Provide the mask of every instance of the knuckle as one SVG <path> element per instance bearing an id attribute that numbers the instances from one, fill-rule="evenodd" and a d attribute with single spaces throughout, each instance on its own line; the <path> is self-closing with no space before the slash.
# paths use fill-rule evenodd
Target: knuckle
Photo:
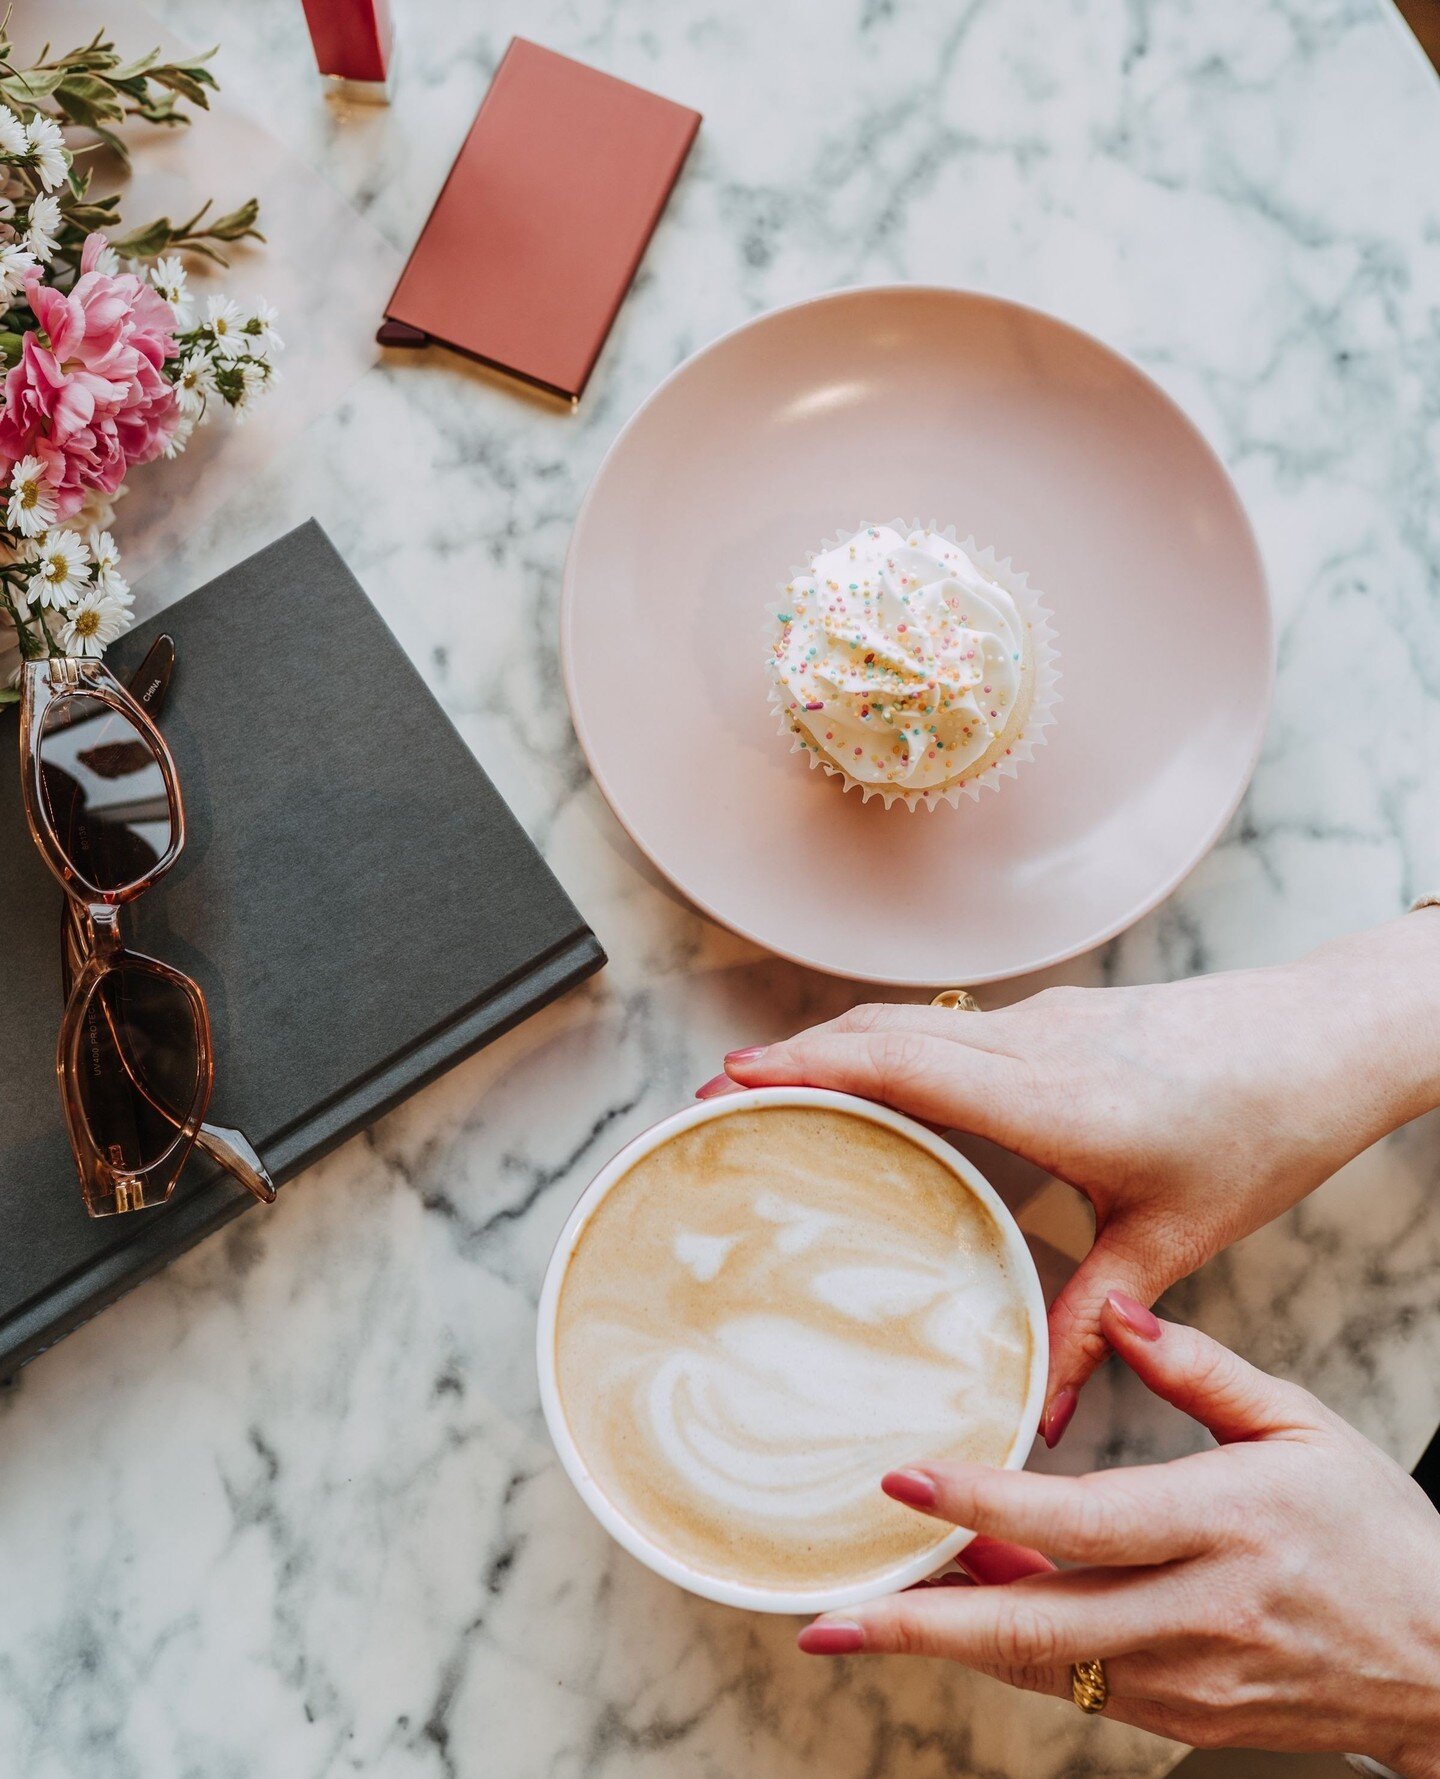
<path id="1" fill-rule="evenodd" d="M 1205 1397 L 1219 1397 L 1232 1395 L 1241 1384 L 1240 1362 L 1225 1347 L 1207 1341 L 1196 1354 L 1190 1372 L 1190 1383 Z"/>
<path id="2" fill-rule="evenodd" d="M 880 1030 L 891 1009 L 884 1003 L 862 1003 L 845 1012 L 837 1022 L 837 1029 L 854 1033 L 867 1033 Z"/>
<path id="3" fill-rule="evenodd" d="M 1223 1618 L 1223 1633 L 1227 1643 L 1246 1651 L 1252 1650 L 1268 1641 L 1268 1616 L 1264 1603 L 1248 1594 L 1237 1593 L 1226 1602 Z"/>
<path id="4" fill-rule="evenodd" d="M 1099 1326 L 1095 1314 L 1086 1315 L 1082 1320 L 1082 1311 L 1074 1310 L 1070 1314 L 1069 1325 L 1064 1331 L 1072 1356 L 1071 1381 L 1077 1382 L 1087 1378 L 1104 1360 L 1110 1353 L 1109 1344 Z"/>
<path id="5" fill-rule="evenodd" d="M 1057 1626 L 1048 1613 L 1030 1604 L 1014 1603 L 998 1620 L 992 1633 L 995 1665 L 1011 1669 L 1044 1668 L 1054 1666 L 1058 1663 L 1059 1634 Z"/>
<path id="6" fill-rule="evenodd" d="M 1202 1714 L 1207 1721 L 1215 1724 L 1233 1709 L 1237 1701 L 1235 1685 L 1226 1674 L 1204 1674 L 1192 1680 L 1186 1689 L 1187 1703 Z"/>
<path id="7" fill-rule="evenodd" d="M 1310 1391 L 1301 1386 L 1282 1380 L 1275 1380 L 1279 1399 L 1293 1421 L 1318 1429 L 1327 1429 L 1339 1425 L 1349 1431 L 1332 1410 Z"/>
<path id="8" fill-rule="evenodd" d="M 889 1097 L 890 1090 L 912 1083 L 920 1072 L 927 1049 L 927 1039 L 923 1033 L 904 1030 L 888 1030 L 879 1034 L 873 1042 L 873 1060 L 878 1084 L 883 1097 Z"/>
<path id="9" fill-rule="evenodd" d="M 1120 1538 L 1122 1531 L 1122 1515 L 1117 1502 L 1102 1491 L 1093 1478 L 1083 1478 L 1074 1496 L 1071 1510 L 1070 1527 L 1077 1545 L 1092 1552 L 1107 1552 Z"/>
<path id="10" fill-rule="evenodd" d="M 1238 1548 L 1246 1552 L 1262 1549 L 1269 1534 L 1255 1503 L 1242 1503 L 1223 1491 L 1216 1491 L 1209 1501 L 1207 1512 L 1208 1543 L 1211 1548 Z"/>
<path id="11" fill-rule="evenodd" d="M 933 1628 L 926 1618 L 898 1613 L 885 1621 L 880 1638 L 881 1647 L 892 1653 L 902 1655 L 926 1655 L 942 1653 Z"/>

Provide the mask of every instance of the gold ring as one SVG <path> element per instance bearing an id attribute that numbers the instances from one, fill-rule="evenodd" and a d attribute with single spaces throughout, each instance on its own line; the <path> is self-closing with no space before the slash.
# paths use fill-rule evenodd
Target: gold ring
<path id="1" fill-rule="evenodd" d="M 1072 1684 L 1071 1689 L 1073 1702 L 1086 1714 L 1096 1714 L 1103 1711 L 1108 1699 L 1108 1684 L 1103 1660 L 1097 1658 L 1075 1662 L 1071 1669 Z"/>
<path id="2" fill-rule="evenodd" d="M 941 991 L 932 998 L 931 1005 L 937 1007 L 953 1010 L 970 1011 L 981 1011 L 979 1003 L 968 990 L 961 988 L 949 988 Z"/>

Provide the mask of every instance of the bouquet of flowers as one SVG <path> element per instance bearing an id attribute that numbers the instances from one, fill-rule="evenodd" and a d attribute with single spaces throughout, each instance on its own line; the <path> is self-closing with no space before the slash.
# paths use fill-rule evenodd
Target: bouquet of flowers
<path id="1" fill-rule="evenodd" d="M 111 531 L 114 506 L 130 468 L 181 453 L 194 430 L 222 406 L 240 418 L 276 375 L 274 358 L 281 345 L 274 310 L 211 294 L 198 311 L 188 292 L 184 256 L 192 252 L 225 264 L 220 244 L 260 236 L 256 202 L 211 219 L 209 204 L 180 224 L 165 217 L 121 235 L 117 196 L 93 197 L 84 157 L 102 144 L 125 158 L 124 144 L 113 128 L 129 115 L 163 127 L 188 123 L 183 101 L 208 109 L 208 56 L 165 62 L 157 52 L 126 64 L 102 34 L 80 49 L 18 69 L 0 23 L 0 530 L 0 657 L 17 642 L 21 660 L 58 655 L 98 655 L 131 621 L 131 598 Z M 71 148 L 64 127 L 86 131 L 90 144 Z M 12 686 L 0 685 L 0 704 L 18 696 Z"/>

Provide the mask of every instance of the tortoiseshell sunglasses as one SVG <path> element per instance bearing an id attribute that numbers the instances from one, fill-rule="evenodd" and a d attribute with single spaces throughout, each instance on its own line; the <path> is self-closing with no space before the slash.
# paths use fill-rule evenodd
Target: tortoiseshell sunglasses
<path id="1" fill-rule="evenodd" d="M 267 1203 L 276 1190 L 258 1154 L 241 1132 L 204 1122 L 215 1080 L 210 1025 L 204 996 L 190 976 L 127 947 L 121 933 L 120 912 L 172 867 L 185 842 L 184 813 L 173 757 L 155 722 L 176 656 L 172 639 L 158 638 L 128 689 L 100 661 L 56 658 L 24 664 L 19 753 L 24 807 L 32 836 L 67 897 L 61 935 L 65 1003 L 56 1055 L 60 1094 L 87 1211 L 92 1218 L 159 1205 L 169 1199 L 189 1155 L 196 1146 Z"/>

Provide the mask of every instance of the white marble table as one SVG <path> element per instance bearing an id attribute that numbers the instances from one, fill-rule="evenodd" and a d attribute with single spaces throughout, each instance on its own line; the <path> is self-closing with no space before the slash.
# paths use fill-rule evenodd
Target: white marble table
<path id="1" fill-rule="evenodd" d="M 397 103 L 387 112 L 339 112 L 318 98 L 296 0 L 162 0 L 165 23 L 195 43 L 226 39 L 220 70 L 234 98 L 350 199 L 389 245 L 370 256 L 380 288 L 414 234 L 512 28 L 702 108 L 702 138 L 578 415 L 558 414 L 445 355 L 384 361 L 156 565 L 140 590 L 148 610 L 313 512 L 322 521 L 610 949 L 604 977 L 473 1060 L 33 1365 L 0 1400 L 0 1766 L 10 1779 L 378 1775 L 569 1779 L 1161 1775 L 1176 1748 L 933 1664 L 825 1664 L 793 1653 L 792 1628 L 687 1599 L 613 1549 L 573 1496 L 545 1441 L 530 1362 L 534 1300 L 551 1237 L 593 1168 L 626 1137 L 683 1102 L 727 1046 L 768 1037 L 861 998 L 852 986 L 779 965 L 688 911 L 633 851 L 586 776 L 565 712 L 554 649 L 560 566 L 576 504 L 615 430 L 665 371 L 715 334 L 765 307 L 854 280 L 913 279 L 981 285 L 1051 308 L 1132 352 L 1193 414 L 1233 469 L 1259 531 L 1279 609 L 1280 675 L 1273 723 L 1253 789 L 1219 848 L 1156 916 L 1062 974 L 1075 981 L 1136 980 L 1275 959 L 1394 911 L 1439 876 L 1435 766 L 1440 735 L 1440 90 L 1380 0 L 771 0 L 534 0 L 530 6 L 401 0 Z M 1431 1120 L 1366 1155 L 1293 1218 L 1244 1244 L 1174 1295 L 1180 1313 L 1317 1390 L 1407 1462 L 1440 1416 L 1440 1128 Z M 1182 1451 L 1190 1430 L 1108 1377 L 1093 1390 L 1062 1455 L 1071 1467 Z M 324 263 L 311 266 L 284 320 L 293 365 L 328 326 Z"/>

